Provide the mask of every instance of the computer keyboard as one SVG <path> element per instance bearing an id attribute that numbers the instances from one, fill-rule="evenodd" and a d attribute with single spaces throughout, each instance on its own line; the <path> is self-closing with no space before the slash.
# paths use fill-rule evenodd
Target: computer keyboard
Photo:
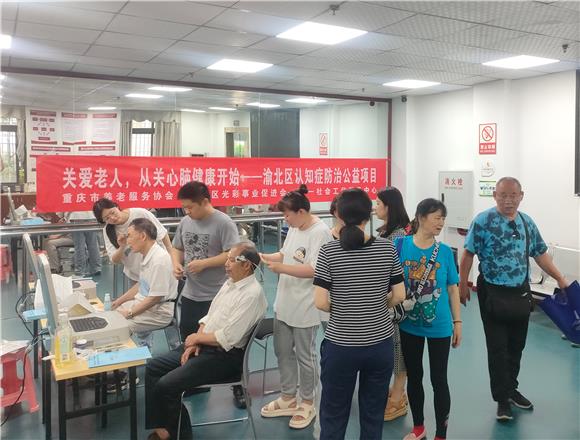
<path id="1" fill-rule="evenodd" d="M 96 330 L 104 328 L 107 326 L 107 322 L 105 319 L 97 317 L 86 317 L 88 318 L 72 319 L 70 320 L 70 324 L 75 332 L 83 332 L 92 330 Z"/>

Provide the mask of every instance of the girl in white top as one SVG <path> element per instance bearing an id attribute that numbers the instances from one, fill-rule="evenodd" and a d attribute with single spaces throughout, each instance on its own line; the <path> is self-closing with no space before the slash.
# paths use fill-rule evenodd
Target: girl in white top
<path id="1" fill-rule="evenodd" d="M 288 426 L 297 429 L 307 428 L 315 417 L 314 396 L 318 381 L 318 364 L 315 343 L 317 331 L 320 324 L 320 316 L 313 302 L 313 276 L 319 251 L 322 245 L 332 240 L 332 235 L 328 226 L 321 220 L 310 213 L 310 202 L 305 195 L 308 191 L 304 184 L 298 190 L 287 193 L 278 204 L 278 209 L 283 212 L 286 221 L 290 227 L 283 248 L 278 253 L 261 255 L 263 262 L 274 272 L 280 274 L 275 304 L 274 337 L 274 346 L 280 370 L 282 393 L 280 397 L 263 407 L 260 414 L 264 417 L 292 416 Z M 296 398 L 298 382 L 300 385 L 300 404 Z"/>
<path id="2" fill-rule="evenodd" d="M 105 246 L 110 259 L 115 264 L 123 264 L 124 268 L 124 274 L 134 282 L 138 282 L 139 278 L 140 268 L 143 258 L 140 253 L 131 251 L 130 247 L 127 246 L 127 231 L 130 224 L 135 218 L 146 218 L 153 222 L 157 229 L 157 243 L 171 253 L 172 245 L 167 231 L 154 215 L 145 209 L 141 208 L 130 208 L 121 210 L 118 204 L 106 198 L 102 198 L 96 202 L 93 207 L 94 214 L 98 222 L 106 225 L 103 231 Z"/>

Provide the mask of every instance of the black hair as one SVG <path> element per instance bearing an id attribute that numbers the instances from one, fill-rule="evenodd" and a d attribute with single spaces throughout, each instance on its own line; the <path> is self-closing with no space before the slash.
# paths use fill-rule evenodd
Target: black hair
<path id="1" fill-rule="evenodd" d="M 409 225 L 410 221 L 406 210 L 401 192 L 395 187 L 388 187 L 381 190 L 376 195 L 387 208 L 388 212 L 388 218 L 386 223 L 376 230 L 383 236 L 387 237 L 395 230 L 401 228 L 405 228 Z"/>
<path id="2" fill-rule="evenodd" d="M 425 217 L 430 214 L 441 210 L 443 217 L 447 217 L 447 209 L 445 205 L 440 200 L 432 198 L 428 198 L 421 201 L 417 206 L 415 217 L 411 223 L 412 229 L 412 233 L 414 234 L 418 231 L 419 225 L 419 217 Z"/>
<path id="3" fill-rule="evenodd" d="M 211 202 L 211 196 L 208 187 L 202 182 L 196 181 L 192 181 L 183 185 L 179 190 L 177 194 L 177 200 L 189 200 L 195 203 L 200 204 L 204 198 Z"/>
<path id="4" fill-rule="evenodd" d="M 145 233 L 149 239 L 153 240 L 157 240 L 157 229 L 154 223 L 150 220 L 146 218 L 136 218 L 128 225 L 133 227 L 136 231 Z"/>
<path id="5" fill-rule="evenodd" d="M 111 200 L 107 198 L 102 198 L 93 204 L 93 212 L 98 222 L 102 224 L 106 223 L 103 218 L 102 215 L 103 210 L 107 209 L 111 209 L 115 208 L 120 209 L 119 205 Z M 106 224 L 105 228 L 105 232 L 111 243 L 115 248 L 119 248 L 115 226 L 116 225 L 110 224 Z"/>
<path id="6" fill-rule="evenodd" d="M 306 195 L 308 193 L 308 189 L 306 185 L 302 184 L 298 190 L 291 191 L 284 195 L 277 205 L 277 209 L 282 212 L 289 211 L 298 212 L 301 208 L 308 212 L 310 212 L 310 202 Z"/>
<path id="7" fill-rule="evenodd" d="M 337 203 L 338 195 L 334 197 L 330 205 L 329 209 L 329 213 L 333 216 L 335 216 L 336 211 L 336 207 Z"/>
<path id="8" fill-rule="evenodd" d="M 257 266 L 258 267 L 261 261 L 260 256 L 257 249 L 255 243 L 247 241 L 244 241 L 234 246 L 240 248 L 240 255 L 246 258 L 251 264 L 251 269 L 253 273 Z"/>
<path id="9" fill-rule="evenodd" d="M 372 209 L 372 201 L 366 192 L 358 188 L 353 188 L 342 191 L 337 200 L 337 209 L 338 217 L 343 221 L 345 225 L 340 232 L 340 241 L 341 247 L 345 250 L 352 250 L 360 248 L 364 245 L 364 233 L 358 226 L 364 222 L 370 220 Z"/>

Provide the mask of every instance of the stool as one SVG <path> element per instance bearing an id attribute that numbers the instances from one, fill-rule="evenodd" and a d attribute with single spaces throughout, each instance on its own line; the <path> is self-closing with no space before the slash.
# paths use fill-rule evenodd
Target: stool
<path id="1" fill-rule="evenodd" d="M 19 402 L 28 401 L 29 412 L 35 412 L 39 409 L 39 405 L 37 401 L 34 380 L 31 368 L 31 361 L 24 362 L 24 357 L 27 356 L 25 347 L 16 351 L 3 354 L 0 359 L 1 361 L 2 375 L 0 381 L 0 386 L 3 394 L 0 398 L 0 406 L 3 408 Z M 18 363 L 23 364 L 24 384 L 22 378 L 18 374 Z M 23 392 L 19 400 L 17 399 Z M 24 385 L 24 390 L 21 389 Z"/>
<path id="2" fill-rule="evenodd" d="M 0 244 L 0 282 L 9 281 L 13 271 L 12 258 L 11 260 L 10 247 L 4 244 Z"/>

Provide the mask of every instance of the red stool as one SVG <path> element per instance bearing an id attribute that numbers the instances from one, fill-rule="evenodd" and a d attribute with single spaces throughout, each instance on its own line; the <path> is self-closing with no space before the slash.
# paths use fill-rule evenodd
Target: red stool
<path id="1" fill-rule="evenodd" d="M 12 261 L 10 251 L 10 247 L 4 244 L 0 244 L 0 282 L 9 281 L 13 271 Z"/>
<path id="2" fill-rule="evenodd" d="M 14 352 L 6 353 L 1 356 L 1 363 L 2 373 L 0 381 L 0 386 L 3 394 L 0 398 L 0 406 L 3 408 L 19 402 L 28 401 L 29 412 L 35 412 L 40 408 L 36 398 L 36 393 L 34 380 L 31 367 L 31 362 L 28 358 L 23 368 L 24 380 L 24 384 L 22 378 L 18 374 L 18 364 L 24 365 L 24 356 L 27 356 L 25 352 L 26 348 L 24 347 Z M 22 392 L 20 399 L 18 398 Z M 24 385 L 24 390 L 21 389 Z"/>

